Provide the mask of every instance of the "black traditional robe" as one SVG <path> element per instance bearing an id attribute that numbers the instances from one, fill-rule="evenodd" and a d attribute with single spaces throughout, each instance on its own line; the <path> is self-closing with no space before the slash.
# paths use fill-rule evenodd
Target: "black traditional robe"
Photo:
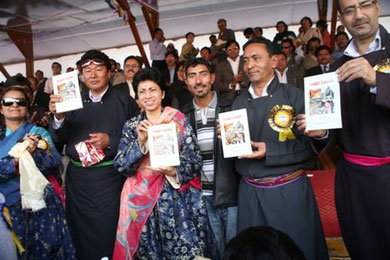
<path id="1" fill-rule="evenodd" d="M 342 158 L 339 162 L 336 171 L 335 194 L 336 206 L 341 229 L 345 243 L 352 259 L 390 259 L 390 176 L 390 164 L 374 167 L 366 167 L 353 164 L 346 161 Z M 348 83 L 340 82 L 342 120 L 343 128 L 330 132 L 328 147 L 335 143 L 339 145 L 343 151 L 354 154 L 376 157 L 390 157 L 390 74 L 376 71 L 376 95 L 370 92 L 370 86 L 366 85 L 362 79 L 357 79 Z M 385 60 L 390 58 L 390 36 L 384 28 L 380 25 L 381 50 L 362 55 L 373 67 Z M 334 63 L 331 69 L 335 70 L 346 62 L 353 59 L 344 55 Z M 318 140 L 315 145 L 319 145 Z"/>
<path id="2" fill-rule="evenodd" d="M 311 186 L 305 174 L 297 180 L 279 187 L 269 188 L 260 188 L 254 187 L 241 180 L 239 189 L 238 210 L 238 232 L 250 227 L 262 225 L 267 225 L 286 233 L 294 240 L 304 253 L 308 260 L 328 259 L 327 251 L 317 206 Z M 266 143 L 266 156 L 262 159 L 236 159 L 236 169 L 242 176 L 255 177 L 277 176 L 301 169 L 311 167 L 314 154 L 311 149 L 309 139 L 299 132 L 294 124 L 292 131 L 296 139 L 283 141 L 279 141 L 279 132 L 273 130 L 268 122 L 268 116 L 275 105 L 288 105 L 294 108 L 296 115 L 304 112 L 303 92 L 292 85 L 280 84 L 276 76 L 267 88 L 268 96 L 253 99 L 250 93 L 246 92 L 236 98 L 233 103 L 233 110 L 243 108 L 247 109 L 251 141 Z"/>
<path id="3" fill-rule="evenodd" d="M 75 244 L 78 259 L 89 260 L 96 260 L 106 256 L 111 259 L 115 240 L 116 230 L 119 214 L 120 195 L 125 178 L 111 165 L 100 167 L 79 167 L 69 163 L 66 176 L 66 211 L 68 221 Z M 123 126 L 126 121 L 138 113 L 138 108 L 134 100 L 130 97 L 125 96 L 116 90 L 110 87 L 104 95 L 101 102 L 92 103 L 87 92 L 82 94 L 84 108 L 67 113 L 63 124 L 57 131 L 50 127 L 51 133 L 55 142 L 66 144 L 66 154 L 72 159 L 76 161 L 80 160 L 74 145 L 82 141 L 88 140 L 91 133 L 108 133 L 110 140 L 110 147 L 104 151 L 106 155 L 103 161 L 110 161 L 115 157 L 121 136 Z"/>

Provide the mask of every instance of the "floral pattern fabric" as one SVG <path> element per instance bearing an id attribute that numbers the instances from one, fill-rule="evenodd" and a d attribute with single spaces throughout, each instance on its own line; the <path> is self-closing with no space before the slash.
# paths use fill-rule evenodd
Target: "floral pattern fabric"
<path id="1" fill-rule="evenodd" d="M 208 218 L 206 208 L 200 190 L 193 187 L 181 192 L 173 188 L 166 179 L 163 188 L 156 204 L 146 223 L 143 228 L 140 239 L 138 249 L 135 254 L 135 259 L 192 259 L 198 256 L 204 256 L 214 259 L 218 259 L 215 240 L 211 228 L 208 222 Z M 114 161 L 114 166 L 121 172 L 129 177 L 134 175 L 139 165 L 141 160 L 144 156 L 139 145 L 136 128 L 141 120 L 146 119 L 144 114 L 126 122 L 123 131 L 118 153 Z M 176 167 L 177 175 L 181 185 L 188 182 L 194 178 L 199 177 L 202 163 L 198 145 L 191 127 L 186 118 L 184 128 L 184 134 L 179 152 L 180 156 L 180 165 Z"/>

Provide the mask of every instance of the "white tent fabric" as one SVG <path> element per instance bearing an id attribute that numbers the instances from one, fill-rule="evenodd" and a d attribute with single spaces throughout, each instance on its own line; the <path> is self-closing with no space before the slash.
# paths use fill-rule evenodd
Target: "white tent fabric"
<path id="1" fill-rule="evenodd" d="M 83 52 L 92 48 L 103 49 L 133 45 L 135 42 L 129 28 L 108 5 L 104 0 L 1 0 L 0 5 L 0 26 L 4 29 L 14 28 L 11 22 L 16 19 L 24 20 L 32 24 L 34 44 L 34 59 L 40 59 L 54 57 Z M 318 20 L 316 0 L 205 0 L 165 0 L 157 2 L 160 14 L 160 27 L 164 29 L 166 38 L 170 39 L 181 38 L 190 30 L 196 34 L 207 34 L 217 31 L 216 21 L 220 18 L 225 18 L 228 22 L 228 27 L 234 30 L 241 30 L 249 26 L 253 27 L 258 26 L 265 27 L 274 26 L 278 20 L 283 20 L 288 24 L 298 24 L 301 18 L 305 16 L 311 17 L 314 21 Z M 23 56 L 5 32 L 0 32 L 0 62 L 6 65 L 25 61 Z M 141 12 L 140 5 L 131 0 L 130 4 L 132 13 L 136 18 L 136 22 L 142 41 L 146 43 L 150 41 L 151 37 Z M 390 1 L 383 1 L 381 2 L 382 10 L 382 16 L 390 16 Z M 332 1 L 329 1 L 328 14 L 330 20 L 331 14 Z"/>

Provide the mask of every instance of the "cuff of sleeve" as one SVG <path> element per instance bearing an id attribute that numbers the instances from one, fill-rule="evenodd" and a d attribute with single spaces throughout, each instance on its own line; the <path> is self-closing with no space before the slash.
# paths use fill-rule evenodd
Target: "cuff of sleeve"
<path id="1" fill-rule="evenodd" d="M 165 176 L 167 180 L 171 185 L 174 189 L 179 189 L 181 185 L 180 186 L 180 181 L 178 177 L 176 169 L 175 168 L 176 176 L 174 177 L 166 175 Z"/>
<path id="2" fill-rule="evenodd" d="M 149 152 L 148 140 L 141 146 L 140 147 L 141 152 L 144 156 L 145 155 Z"/>
<path id="3" fill-rule="evenodd" d="M 329 130 L 326 130 L 326 134 L 322 137 L 314 137 L 315 140 L 323 140 L 328 138 L 329 136 Z"/>

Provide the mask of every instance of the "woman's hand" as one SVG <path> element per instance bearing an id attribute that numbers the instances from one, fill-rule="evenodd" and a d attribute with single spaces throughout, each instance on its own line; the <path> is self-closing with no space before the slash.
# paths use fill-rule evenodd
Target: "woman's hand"
<path id="1" fill-rule="evenodd" d="M 39 141 L 38 137 L 36 135 L 30 134 L 28 134 L 22 139 L 30 141 L 29 142 L 29 145 L 26 150 L 32 155 L 33 155 L 37 147 L 37 145 Z"/>
<path id="2" fill-rule="evenodd" d="M 148 138 L 148 130 L 149 126 L 150 126 L 154 125 L 149 121 L 145 119 L 140 122 L 137 128 L 137 132 L 140 145 L 141 148 L 146 142 Z"/>

